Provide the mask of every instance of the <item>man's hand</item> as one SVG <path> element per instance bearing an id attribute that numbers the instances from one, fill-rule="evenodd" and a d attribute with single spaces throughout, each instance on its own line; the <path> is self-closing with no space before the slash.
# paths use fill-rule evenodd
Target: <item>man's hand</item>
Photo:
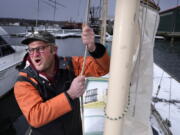
<path id="1" fill-rule="evenodd" d="M 86 45 L 87 45 L 88 51 L 92 52 L 95 51 L 96 48 L 95 43 L 95 39 L 94 41 L 95 35 L 93 29 L 92 29 L 87 25 L 83 25 L 82 30 L 82 36 L 81 34 L 83 44 Z"/>
<path id="2" fill-rule="evenodd" d="M 72 82 L 70 88 L 67 92 L 69 96 L 73 99 L 77 98 L 83 95 L 83 94 L 85 90 L 85 76 L 79 76 L 75 78 Z"/>

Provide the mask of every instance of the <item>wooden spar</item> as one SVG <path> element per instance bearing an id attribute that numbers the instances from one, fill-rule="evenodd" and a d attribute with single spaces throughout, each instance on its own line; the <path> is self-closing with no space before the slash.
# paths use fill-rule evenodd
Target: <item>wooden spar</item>
<path id="1" fill-rule="evenodd" d="M 101 35 L 100 38 L 101 36 L 100 43 L 104 45 L 105 45 L 106 35 L 106 30 L 107 20 L 108 6 L 108 0 L 103 0 L 103 4 L 102 8 L 103 6 L 102 11 L 102 17 L 101 15 L 102 22 L 101 31 Z"/>
<path id="2" fill-rule="evenodd" d="M 137 22 L 137 12 L 139 8 L 140 0 L 117 0 L 116 3 L 115 19 L 114 26 L 113 37 L 112 46 L 112 50 L 110 70 L 110 74 L 108 92 L 107 104 L 105 112 L 106 117 L 105 122 L 104 135 L 122 135 L 123 131 L 123 116 L 127 102 L 128 93 L 130 85 L 131 68 L 133 59 L 133 51 L 134 45 L 135 35 L 137 35 L 137 31 L 136 31 L 138 23 Z"/>

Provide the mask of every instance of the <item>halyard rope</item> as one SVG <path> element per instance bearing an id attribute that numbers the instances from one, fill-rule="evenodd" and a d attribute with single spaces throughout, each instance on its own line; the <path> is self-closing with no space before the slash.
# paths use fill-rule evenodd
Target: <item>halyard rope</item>
<path id="1" fill-rule="evenodd" d="M 81 109 L 81 115 L 82 121 L 83 135 L 84 133 L 84 111 L 83 100 L 83 96 L 80 97 Z M 87 5 L 86 9 L 85 16 L 84 24 L 87 25 L 88 24 L 89 14 L 90 4 L 90 0 L 87 0 Z M 85 50 L 83 58 L 83 62 L 81 71 L 80 75 L 82 76 L 84 73 L 86 60 L 87 54 L 87 45 L 85 45 Z"/>

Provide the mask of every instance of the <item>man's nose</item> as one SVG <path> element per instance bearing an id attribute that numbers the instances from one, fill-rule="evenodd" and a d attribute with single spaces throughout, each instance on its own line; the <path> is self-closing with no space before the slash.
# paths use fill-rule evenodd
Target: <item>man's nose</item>
<path id="1" fill-rule="evenodd" d="M 40 50 L 39 49 L 35 49 L 33 53 L 34 56 L 39 56 L 40 54 Z"/>

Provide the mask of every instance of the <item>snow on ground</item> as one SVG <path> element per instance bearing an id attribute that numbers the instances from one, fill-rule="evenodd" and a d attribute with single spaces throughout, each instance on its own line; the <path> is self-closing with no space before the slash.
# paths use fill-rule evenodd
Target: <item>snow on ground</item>
<path id="1" fill-rule="evenodd" d="M 163 98 L 167 100 L 174 99 L 176 100 L 180 100 L 180 83 L 175 80 L 168 74 L 161 69 L 161 68 L 154 64 L 154 84 L 153 95 L 155 98 L 158 88 L 159 83 L 160 85 L 160 89 L 159 93 L 157 97 L 159 98 Z M 163 119 L 167 119 L 171 121 L 171 126 L 170 128 L 173 134 L 174 135 L 180 135 L 180 130 L 179 126 L 180 120 L 180 103 L 178 104 L 171 104 L 163 102 L 159 102 L 155 104 L 156 109 L 158 110 L 161 115 Z"/>

